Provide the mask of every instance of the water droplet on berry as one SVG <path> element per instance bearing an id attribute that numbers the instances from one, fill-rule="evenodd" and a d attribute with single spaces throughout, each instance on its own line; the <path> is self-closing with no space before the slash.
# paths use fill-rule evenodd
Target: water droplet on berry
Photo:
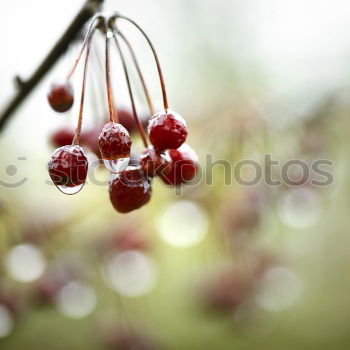
<path id="1" fill-rule="evenodd" d="M 62 193 L 70 195 L 79 192 L 85 183 L 88 170 L 88 161 L 83 149 L 77 145 L 72 145 L 68 146 L 64 146 L 56 150 L 52 155 L 48 165 L 49 170 L 49 174 L 53 183 Z"/>
<path id="2" fill-rule="evenodd" d="M 85 183 L 84 183 L 77 186 L 71 187 L 62 185 L 58 185 L 57 188 L 63 193 L 67 195 L 73 195 L 79 192 L 83 187 Z"/>
<path id="3" fill-rule="evenodd" d="M 104 164 L 108 170 L 112 173 L 119 173 L 125 170 L 128 166 L 130 158 L 128 157 L 126 158 L 122 158 L 113 160 L 109 160 L 103 159 Z"/>

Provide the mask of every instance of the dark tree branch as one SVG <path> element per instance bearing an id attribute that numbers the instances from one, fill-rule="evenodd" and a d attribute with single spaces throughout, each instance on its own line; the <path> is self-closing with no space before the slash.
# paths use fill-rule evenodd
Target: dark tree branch
<path id="1" fill-rule="evenodd" d="M 19 77 L 17 75 L 16 80 L 19 91 L 8 104 L 4 110 L 0 115 L 0 132 L 2 132 L 6 124 L 10 119 L 10 118 L 19 106 L 53 66 L 57 61 L 65 52 L 68 48 L 71 42 L 75 39 L 77 35 L 82 29 L 86 22 L 98 12 L 104 0 L 87 0 L 86 2 L 73 20 L 65 32 L 52 49 L 44 60 L 28 80 L 24 81 Z"/>

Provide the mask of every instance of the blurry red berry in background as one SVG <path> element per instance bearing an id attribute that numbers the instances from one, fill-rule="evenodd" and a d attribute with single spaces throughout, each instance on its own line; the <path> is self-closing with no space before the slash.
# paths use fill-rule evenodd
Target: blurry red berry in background
<path id="1" fill-rule="evenodd" d="M 136 126 L 135 120 L 133 115 L 129 110 L 125 109 L 121 109 L 119 110 L 118 111 L 118 122 L 122 125 L 127 129 L 129 133 L 131 133 L 135 130 Z"/>
<path id="2" fill-rule="evenodd" d="M 81 145 L 82 145 L 86 147 L 100 159 L 101 159 L 101 155 L 100 150 L 98 143 L 98 137 L 101 131 L 101 127 L 100 126 L 96 126 L 86 131 L 81 132 L 80 141 Z"/>
<path id="3" fill-rule="evenodd" d="M 149 121 L 150 120 L 152 116 L 148 113 L 142 113 L 140 116 L 140 118 L 142 125 L 145 131 L 146 129 L 146 132 L 148 127 Z"/>
<path id="4" fill-rule="evenodd" d="M 54 303 L 57 295 L 60 289 L 64 286 L 67 281 L 53 274 L 49 275 L 50 274 L 45 274 L 37 283 L 35 289 L 35 300 L 41 304 L 50 304 Z"/>
<path id="5" fill-rule="evenodd" d="M 151 118 L 149 122 L 148 129 L 150 140 L 153 145 L 156 149 L 160 151 L 164 151 L 168 149 L 176 149 L 182 145 L 185 141 L 188 133 L 186 123 L 184 119 L 181 116 L 174 112 L 170 111 L 167 113 L 164 111 L 156 114 Z"/>
<path id="6" fill-rule="evenodd" d="M 150 182 L 141 169 L 130 168 L 115 176 L 115 178 L 110 182 L 109 189 L 110 199 L 112 204 L 117 211 L 121 213 L 126 213 L 142 207 L 144 205 L 150 200 L 152 191 Z"/>
<path id="7" fill-rule="evenodd" d="M 153 146 L 150 146 L 142 152 L 140 158 L 140 164 L 142 169 L 147 176 L 151 177 L 165 175 L 169 173 L 170 169 L 170 165 L 171 161 L 169 155 L 164 153 L 160 153 L 155 150 Z"/>
<path id="8" fill-rule="evenodd" d="M 10 312 L 13 317 L 15 318 L 19 317 L 22 312 L 25 308 L 25 304 L 24 297 L 20 292 L 19 290 L 11 288 L 3 288 L 3 286 L 0 290 L 0 305 L 1 305 L 6 308 L 8 312 Z"/>
<path id="9" fill-rule="evenodd" d="M 85 267 L 79 259 L 73 255 L 73 256 L 61 254 L 49 263 L 44 274 L 36 283 L 34 287 L 34 300 L 40 304 L 50 304 L 54 303 L 59 292 L 63 287 L 71 281 L 81 279 L 84 275 L 84 269 Z"/>
<path id="10" fill-rule="evenodd" d="M 122 158 L 130 158 L 131 142 L 132 144 L 129 133 L 120 123 L 108 122 L 110 123 L 105 124 L 98 138 L 98 142 L 102 158 L 108 160 L 114 160 Z"/>
<path id="11" fill-rule="evenodd" d="M 137 131 L 137 126 L 132 111 L 129 110 L 125 108 L 120 108 L 122 109 L 118 109 L 118 116 L 119 120 L 118 122 L 124 126 L 128 131 L 130 134 L 136 131 Z M 147 128 L 150 118 L 151 118 L 149 114 L 142 113 L 138 116 L 144 129 L 147 130 Z"/>
<path id="12" fill-rule="evenodd" d="M 184 143 L 180 148 L 176 149 L 172 149 L 167 151 L 171 159 L 170 168 L 169 172 L 165 175 L 160 177 L 165 184 L 174 186 L 186 183 L 191 181 L 195 179 L 197 172 L 199 164 L 197 155 L 191 147 Z"/>
<path id="13" fill-rule="evenodd" d="M 104 343 L 107 349 L 114 350 L 155 350 L 160 349 L 151 338 L 145 334 L 131 328 L 124 327 L 122 328 L 118 328 L 114 330 L 111 328 L 108 333 L 106 332 L 104 339 Z"/>
<path id="14" fill-rule="evenodd" d="M 48 165 L 49 170 L 49 174 L 53 182 L 56 186 L 75 187 L 85 183 L 87 176 L 88 167 L 88 163 L 87 159 L 83 150 L 80 146 L 76 145 L 71 145 L 69 146 L 64 146 L 55 150 L 55 151 L 52 155 Z"/>
<path id="15" fill-rule="evenodd" d="M 148 249 L 148 243 L 144 235 L 143 235 L 135 230 L 129 230 L 127 231 L 123 231 L 116 235 L 115 240 L 116 245 L 120 251 L 135 250 L 143 251 Z"/>
<path id="16" fill-rule="evenodd" d="M 113 231 L 109 234 L 102 237 L 102 241 L 100 241 L 100 245 L 102 249 L 103 253 L 115 252 L 119 252 L 131 250 L 145 251 L 149 249 L 149 242 L 146 235 L 141 232 L 138 225 L 133 222 L 127 221 L 120 226 L 120 222 L 118 220 L 117 229 L 113 227 Z M 139 225 L 142 223 L 138 223 Z"/>
<path id="17" fill-rule="evenodd" d="M 261 212 L 259 207 L 247 205 L 247 203 L 240 204 L 238 203 L 235 205 L 233 205 L 227 216 L 228 217 L 229 229 L 234 232 L 245 231 L 250 231 L 255 228 L 259 224 L 261 217 Z"/>
<path id="18" fill-rule="evenodd" d="M 235 311 L 240 304 L 250 297 L 254 289 L 255 283 L 255 279 L 253 275 L 242 270 L 236 269 L 229 269 L 220 272 L 218 275 L 208 281 L 206 285 L 202 290 L 203 299 L 205 306 L 214 311 L 228 313 Z"/>
<path id="19" fill-rule="evenodd" d="M 120 123 L 130 134 L 135 131 L 136 127 L 135 119 L 134 118 L 133 113 L 128 109 L 124 108 L 116 109 L 115 107 L 115 110 L 118 114 L 118 119 L 117 123 Z M 106 116 L 104 120 L 107 122 L 109 121 L 109 116 L 110 115 Z"/>
<path id="20" fill-rule="evenodd" d="M 22 235 L 22 241 L 37 245 L 38 246 L 43 244 L 48 241 L 52 233 L 52 229 L 54 228 L 54 225 L 51 226 L 50 224 L 46 223 L 39 223 L 41 224 L 37 225 L 34 224 L 38 222 L 26 222 L 26 223 L 23 228 Z M 37 218 L 32 219 L 36 221 Z"/>
<path id="21" fill-rule="evenodd" d="M 62 113 L 68 111 L 72 107 L 74 100 L 74 93 L 73 88 L 69 81 L 63 82 L 54 82 L 51 86 L 48 95 L 48 100 L 51 107 L 57 112 Z"/>
<path id="22" fill-rule="evenodd" d="M 59 129 L 52 134 L 50 138 L 50 141 L 53 146 L 57 148 L 67 145 L 71 145 L 74 137 L 75 135 L 75 131 L 71 129 L 67 128 L 63 128 Z"/>

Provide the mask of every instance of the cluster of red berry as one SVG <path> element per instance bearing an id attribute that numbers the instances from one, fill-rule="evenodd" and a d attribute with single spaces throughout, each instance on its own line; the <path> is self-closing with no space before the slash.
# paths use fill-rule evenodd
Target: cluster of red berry
<path id="1" fill-rule="evenodd" d="M 179 115 L 169 109 L 163 76 L 157 53 L 149 38 L 140 26 L 130 19 L 119 14 L 97 14 L 92 20 L 78 57 L 65 82 L 53 84 L 48 95 L 48 101 L 54 110 L 61 113 L 70 109 L 74 101 L 74 92 L 69 80 L 74 72 L 86 47 L 86 51 L 79 117 L 76 131 L 72 141 L 55 150 L 51 157 L 49 164 L 49 174 L 54 184 L 65 194 L 75 194 L 82 188 L 86 181 L 88 170 L 88 160 L 80 144 L 87 65 L 92 36 L 96 29 L 100 29 L 105 35 L 106 45 L 105 59 L 107 92 L 109 112 L 109 122 L 103 126 L 99 136 L 95 135 L 101 157 L 106 167 L 112 174 L 109 187 L 110 198 L 113 205 L 118 212 L 125 213 L 141 207 L 150 200 L 151 192 L 151 179 L 157 175 L 165 184 L 176 186 L 190 181 L 195 178 L 198 166 L 198 159 L 195 153 L 185 142 L 188 133 L 185 120 Z M 109 54 L 109 42 L 113 37 L 122 62 L 130 97 L 134 121 L 142 139 L 145 149 L 141 154 L 137 162 L 129 163 L 132 141 L 128 130 L 120 123 L 118 111 L 115 107 L 111 90 Z M 118 19 L 124 19 L 135 25 L 146 39 L 153 53 L 156 62 L 162 89 L 164 108 L 161 112 L 155 113 L 142 73 L 133 50 L 129 42 L 117 26 Z M 152 117 L 149 121 L 148 126 L 149 141 L 153 145 L 149 146 L 142 123 L 139 118 L 136 109 L 127 66 L 119 40 L 122 39 L 129 49 L 141 81 Z"/>

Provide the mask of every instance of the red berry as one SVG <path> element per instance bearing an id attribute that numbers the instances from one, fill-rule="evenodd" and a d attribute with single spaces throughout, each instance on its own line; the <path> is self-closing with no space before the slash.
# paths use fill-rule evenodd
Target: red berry
<path id="1" fill-rule="evenodd" d="M 49 174 L 54 184 L 63 192 L 67 194 L 73 194 L 78 192 L 82 187 L 86 181 L 88 168 L 88 161 L 82 148 L 77 145 L 72 145 L 68 146 L 64 146 L 55 150 L 55 151 L 52 155 L 48 165 Z"/>
<path id="2" fill-rule="evenodd" d="M 126 213 L 132 211 L 141 207 L 147 203 L 150 199 L 151 195 L 151 185 L 149 179 L 145 175 L 141 169 L 137 168 L 129 168 L 117 175 L 110 183 L 109 189 L 110 199 L 114 207 L 118 212 L 122 213 Z"/>
<path id="3" fill-rule="evenodd" d="M 101 153 L 103 159 L 110 160 L 114 160 L 122 158 L 130 158 L 131 143 L 132 144 L 128 131 L 119 123 L 110 122 L 105 124 L 98 138 L 98 142 Z"/>
<path id="4" fill-rule="evenodd" d="M 55 147 L 61 147 L 67 145 L 71 145 L 74 137 L 75 135 L 75 131 L 67 128 L 61 128 L 53 133 L 50 138 L 51 144 Z"/>
<path id="5" fill-rule="evenodd" d="M 151 118 L 149 122 L 148 129 L 150 140 L 153 145 L 157 150 L 162 151 L 169 149 L 176 149 L 182 145 L 185 141 L 188 133 L 186 123 L 182 117 L 176 113 L 171 111 L 166 112 L 160 112 L 156 114 Z"/>
<path id="6" fill-rule="evenodd" d="M 183 144 L 180 148 L 176 149 L 172 149 L 167 151 L 171 159 L 170 169 L 168 174 L 161 176 L 162 181 L 167 184 L 176 186 L 193 180 L 197 174 L 198 166 L 198 158 L 196 154 L 192 148 L 186 144 Z"/>
<path id="7" fill-rule="evenodd" d="M 52 84 L 48 94 L 48 100 L 51 107 L 56 111 L 61 113 L 68 111 L 72 107 L 74 100 L 74 92 L 72 86 L 69 82 L 70 81 L 66 81 L 62 83 L 60 82 L 56 82 Z"/>
<path id="8" fill-rule="evenodd" d="M 157 152 L 152 145 L 141 153 L 140 160 L 140 164 L 142 169 L 147 176 L 151 177 L 165 175 L 169 173 L 170 169 L 170 157 L 166 154 Z"/>

